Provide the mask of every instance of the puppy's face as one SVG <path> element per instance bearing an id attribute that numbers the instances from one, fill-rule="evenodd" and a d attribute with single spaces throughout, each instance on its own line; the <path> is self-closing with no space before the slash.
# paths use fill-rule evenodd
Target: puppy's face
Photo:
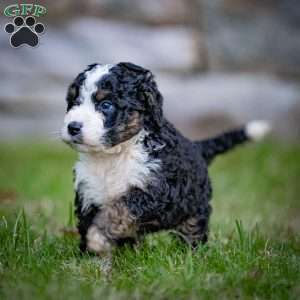
<path id="1" fill-rule="evenodd" d="M 67 112 L 64 119 L 64 123 L 61 134 L 64 141 L 80 152 L 94 152 L 109 151 L 113 152 L 116 146 L 138 134 L 142 128 L 148 129 L 152 127 L 159 127 L 162 116 L 161 105 L 162 107 L 162 97 L 158 91 L 151 72 L 135 65 L 128 63 L 121 63 L 116 65 L 101 65 L 97 64 L 89 66 L 87 70 L 79 74 L 69 88 L 67 96 Z"/>

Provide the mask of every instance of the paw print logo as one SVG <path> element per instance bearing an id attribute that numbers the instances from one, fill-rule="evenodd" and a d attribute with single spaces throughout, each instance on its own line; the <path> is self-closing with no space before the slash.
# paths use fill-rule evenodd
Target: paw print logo
<path id="1" fill-rule="evenodd" d="M 12 47 L 16 48 L 22 45 L 27 45 L 33 47 L 37 46 L 39 42 L 39 35 L 43 33 L 46 27 L 41 23 L 36 23 L 34 16 L 28 16 L 24 21 L 24 17 L 18 16 L 14 18 L 12 23 L 6 24 L 5 29 L 6 32 L 11 35 L 10 38 L 10 42 Z"/>

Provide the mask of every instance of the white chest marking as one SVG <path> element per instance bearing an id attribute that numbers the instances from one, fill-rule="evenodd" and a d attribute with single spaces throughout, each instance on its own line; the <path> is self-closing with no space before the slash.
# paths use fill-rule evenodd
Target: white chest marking
<path id="1" fill-rule="evenodd" d="M 124 194 L 131 187 L 137 187 L 145 190 L 147 183 L 154 179 L 151 175 L 153 171 L 157 171 L 160 166 L 160 160 L 148 160 L 148 154 L 143 148 L 142 143 L 135 143 L 135 140 L 130 140 L 122 144 L 122 152 L 115 154 L 100 154 L 94 155 L 86 153 L 82 153 L 79 160 L 75 166 L 76 173 L 75 184 L 75 188 L 80 194 L 83 199 L 82 210 L 87 209 L 91 204 L 99 205 L 104 204 Z M 80 190 L 77 189 L 81 183 Z"/>

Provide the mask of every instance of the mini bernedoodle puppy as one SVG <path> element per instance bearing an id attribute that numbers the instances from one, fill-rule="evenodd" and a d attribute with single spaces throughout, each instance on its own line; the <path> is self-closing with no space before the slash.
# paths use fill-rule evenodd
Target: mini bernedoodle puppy
<path id="1" fill-rule="evenodd" d="M 246 141 L 260 138 L 268 132 L 269 127 L 266 122 L 258 121 L 252 122 L 245 126 L 205 140 L 191 141 L 185 137 L 164 117 L 162 108 L 163 98 L 157 87 L 153 74 L 148 70 L 131 63 L 120 63 L 115 65 L 94 64 L 78 75 L 69 88 L 67 96 L 67 109 L 61 134 L 64 141 L 79 152 L 79 159 L 74 168 L 75 202 L 78 221 L 78 228 L 81 238 L 80 248 L 103 256 L 110 255 L 113 248 L 126 242 L 134 242 L 147 233 L 171 229 L 177 231 L 181 237 L 193 247 L 207 241 L 209 217 L 211 212 L 210 200 L 212 192 L 208 171 L 208 166 L 217 155 L 225 152 Z"/>

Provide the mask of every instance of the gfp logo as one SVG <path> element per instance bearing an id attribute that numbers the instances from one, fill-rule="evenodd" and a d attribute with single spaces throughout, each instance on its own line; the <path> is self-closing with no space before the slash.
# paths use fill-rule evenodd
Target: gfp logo
<path id="1" fill-rule="evenodd" d="M 46 27 L 41 23 L 36 21 L 36 19 L 43 15 L 45 15 L 47 12 L 46 8 L 40 5 L 34 4 L 26 4 L 15 4 L 7 6 L 4 10 L 4 15 L 7 17 L 14 17 L 13 21 L 6 24 L 4 29 L 10 36 L 10 42 L 11 46 L 15 48 L 19 47 L 23 45 L 27 45 L 33 47 L 37 46 L 39 42 L 39 38 L 40 34 L 44 33 Z"/>

